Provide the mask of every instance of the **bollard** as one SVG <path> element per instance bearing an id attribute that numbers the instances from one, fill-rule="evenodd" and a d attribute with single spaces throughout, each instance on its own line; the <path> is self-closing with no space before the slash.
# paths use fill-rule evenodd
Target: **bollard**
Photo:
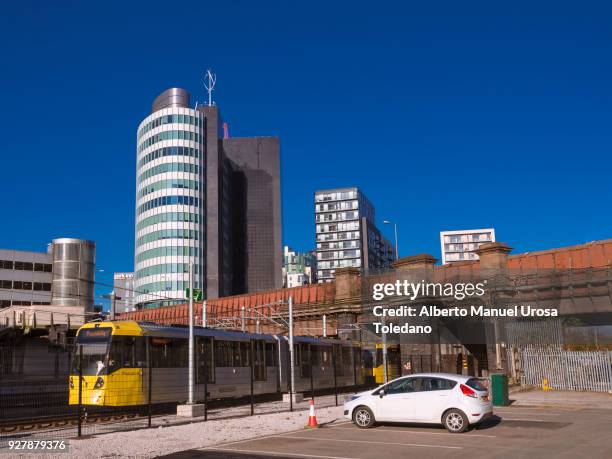
<path id="1" fill-rule="evenodd" d="M 543 391 L 550 391 L 550 387 L 549 382 L 547 378 L 544 378 L 542 381 L 542 385 Z"/>

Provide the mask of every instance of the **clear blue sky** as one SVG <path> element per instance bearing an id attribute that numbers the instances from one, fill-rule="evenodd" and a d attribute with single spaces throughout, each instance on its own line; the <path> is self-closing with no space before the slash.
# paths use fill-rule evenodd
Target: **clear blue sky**
<path id="1" fill-rule="evenodd" d="M 426 252 L 439 257 L 439 230 L 494 226 L 499 238 L 520 252 L 563 246 L 612 237 L 612 25 L 612 8 L 608 2 L 300 2 L 134 2 L 19 2 L 4 3 L 0 26 L 2 95 L 0 193 L 3 198 L 0 247 L 41 251 L 53 237 L 70 236 L 96 240 L 101 281 L 111 282 L 113 272 L 133 269 L 135 161 L 136 128 L 158 93 L 171 86 L 185 87 L 200 101 L 205 97 L 200 77 L 208 66 L 218 73 L 216 99 L 235 136 L 276 135 L 281 138 L 282 160 L 283 236 L 285 243 L 303 251 L 314 247 L 313 191 L 325 187 L 360 186 L 375 205 L 379 222 L 386 218 L 399 222 L 400 256 Z"/>

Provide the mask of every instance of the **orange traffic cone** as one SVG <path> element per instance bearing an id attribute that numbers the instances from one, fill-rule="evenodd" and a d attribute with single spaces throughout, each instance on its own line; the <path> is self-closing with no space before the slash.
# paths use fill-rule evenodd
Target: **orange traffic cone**
<path id="1" fill-rule="evenodd" d="M 318 428 L 319 426 L 317 422 L 315 411 L 314 401 L 312 398 L 310 401 L 310 409 L 308 421 L 306 428 Z"/>

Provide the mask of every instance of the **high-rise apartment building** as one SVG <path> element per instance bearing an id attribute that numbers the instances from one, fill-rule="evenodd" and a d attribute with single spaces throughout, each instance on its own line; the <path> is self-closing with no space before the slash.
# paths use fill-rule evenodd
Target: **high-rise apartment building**
<path id="1" fill-rule="evenodd" d="M 464 230 L 450 231 L 444 231 L 440 232 L 442 263 L 444 264 L 463 261 L 478 260 L 479 258 L 476 251 L 480 245 L 490 242 L 495 242 L 495 231 L 492 227 L 485 229 Z"/>
<path id="2" fill-rule="evenodd" d="M 214 105 L 191 108 L 189 94 L 185 89 L 173 88 L 165 91 L 154 100 L 151 114 L 143 120 L 138 129 L 137 137 L 135 286 L 136 294 L 135 302 L 141 307 L 161 306 L 185 301 L 185 289 L 189 286 L 188 272 L 190 263 L 194 264 L 194 287 L 202 290 L 206 299 L 281 287 L 281 239 L 279 142 L 277 137 L 232 138 L 219 136 L 222 124 L 218 108 Z"/>
<path id="3" fill-rule="evenodd" d="M 373 205 L 359 189 L 353 187 L 316 191 L 315 196 L 315 210 L 317 254 L 317 278 L 319 283 L 332 281 L 335 269 L 343 267 L 355 267 L 366 273 L 370 271 L 388 268 L 395 258 L 393 245 L 385 239 L 375 225 L 375 210 Z"/>
<path id="4" fill-rule="evenodd" d="M 283 287 L 290 288 L 308 284 L 316 283 L 316 253 L 312 252 L 302 253 L 294 251 L 289 247 L 285 245 L 283 255 Z"/>

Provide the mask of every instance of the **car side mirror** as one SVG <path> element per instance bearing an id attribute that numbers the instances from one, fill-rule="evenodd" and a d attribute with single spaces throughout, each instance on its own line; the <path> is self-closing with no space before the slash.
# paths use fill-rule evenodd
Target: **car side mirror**
<path id="1" fill-rule="evenodd" d="M 382 400 L 383 396 L 384 398 L 385 392 L 384 390 L 380 390 L 379 392 L 379 396 Z"/>

